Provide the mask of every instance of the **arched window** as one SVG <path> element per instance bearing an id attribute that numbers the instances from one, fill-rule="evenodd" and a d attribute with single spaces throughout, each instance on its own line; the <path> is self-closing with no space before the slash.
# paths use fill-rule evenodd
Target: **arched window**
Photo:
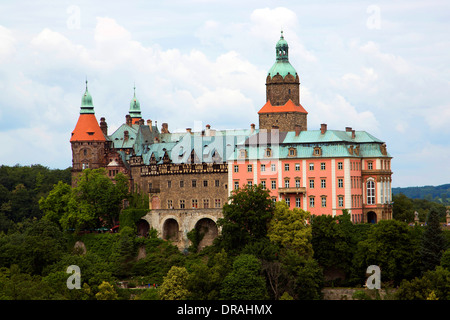
<path id="1" fill-rule="evenodd" d="M 375 185 L 374 181 L 370 180 L 368 181 L 367 182 L 367 204 L 375 204 Z"/>

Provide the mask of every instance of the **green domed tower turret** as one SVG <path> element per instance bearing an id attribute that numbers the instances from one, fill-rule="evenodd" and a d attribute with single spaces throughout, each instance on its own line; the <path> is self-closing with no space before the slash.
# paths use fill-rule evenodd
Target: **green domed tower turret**
<path id="1" fill-rule="evenodd" d="M 136 97 L 136 93 L 135 91 L 136 87 L 134 87 L 134 96 L 131 101 L 130 104 L 129 114 L 133 121 L 134 124 L 135 120 L 138 120 L 142 118 L 141 114 L 140 103 L 137 99 Z"/>

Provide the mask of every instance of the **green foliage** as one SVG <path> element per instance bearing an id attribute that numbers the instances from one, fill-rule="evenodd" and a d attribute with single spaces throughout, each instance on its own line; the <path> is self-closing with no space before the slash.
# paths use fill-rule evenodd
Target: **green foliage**
<path id="1" fill-rule="evenodd" d="M 269 223 L 268 238 L 273 242 L 280 245 L 283 248 L 296 251 L 301 255 L 312 256 L 313 250 L 311 243 L 312 234 L 311 229 L 311 225 L 307 224 L 310 213 L 301 209 L 297 208 L 290 210 L 285 201 L 281 201 L 276 203 L 273 217 Z"/>
<path id="2" fill-rule="evenodd" d="M 380 267 L 382 271 L 381 276 L 383 281 L 390 281 L 397 285 L 403 279 L 410 279 L 419 273 L 419 242 L 415 238 L 412 230 L 406 223 L 395 220 L 384 220 L 371 227 L 367 239 L 358 243 L 356 252 L 354 258 L 355 276 L 360 277 L 361 280 L 365 278 L 365 272 L 368 266 L 372 265 L 376 265 Z"/>
<path id="3" fill-rule="evenodd" d="M 185 267 L 181 267 L 173 266 L 164 278 L 163 284 L 159 290 L 159 295 L 161 300 L 183 300 L 187 299 L 190 294 L 187 288 L 187 286 L 189 275 Z"/>
<path id="4" fill-rule="evenodd" d="M 116 291 L 114 287 L 108 282 L 103 281 L 99 286 L 99 290 L 95 295 L 96 299 L 99 300 L 117 300 L 118 296 Z"/>
<path id="5" fill-rule="evenodd" d="M 120 230 L 125 227 L 131 228 L 136 231 L 136 223 L 144 216 L 149 212 L 149 209 L 143 209 L 128 207 L 130 208 L 124 209 L 123 209 L 120 215 Z"/>
<path id="6" fill-rule="evenodd" d="M 357 229 L 362 227 L 359 225 L 355 225 L 351 223 L 349 214 L 346 211 L 344 214 L 336 217 L 325 215 L 315 216 L 311 218 L 312 232 L 312 244 L 314 252 L 314 257 L 325 270 L 341 270 L 348 275 L 350 272 L 352 264 L 353 255 L 356 250 L 358 239 L 358 233 Z"/>
<path id="7" fill-rule="evenodd" d="M 440 262 L 442 254 L 446 248 L 446 240 L 443 235 L 440 225 L 439 220 L 439 214 L 436 209 L 432 208 L 430 211 L 424 233 L 421 245 L 421 251 L 422 271 L 433 270 Z"/>
<path id="8" fill-rule="evenodd" d="M 223 218 L 218 220 L 217 225 L 223 229 L 219 239 L 216 243 L 220 243 L 226 250 L 236 250 L 251 242 L 267 236 L 268 223 L 272 216 L 274 207 L 268 190 L 263 189 L 262 185 L 254 186 L 247 185 L 241 189 L 233 190 L 229 203 L 224 204 L 223 209 Z"/>
<path id="9" fill-rule="evenodd" d="M 435 270 L 426 272 L 421 278 L 417 277 L 409 281 L 403 280 L 395 295 L 400 300 L 427 300 L 432 298 L 436 300 L 450 300 L 450 270 L 444 268 L 439 265 Z"/>
<path id="10" fill-rule="evenodd" d="M 450 204 L 449 200 L 450 194 L 450 184 L 443 184 L 445 185 L 433 186 L 412 187 L 396 188 L 392 188 L 393 195 L 396 195 L 402 193 L 408 197 L 414 199 L 423 199 L 439 203 L 446 204 L 446 205 Z"/>
<path id="11" fill-rule="evenodd" d="M 268 298 L 264 277 L 261 274 L 261 263 L 255 256 L 247 254 L 240 254 L 235 260 L 233 264 L 233 269 L 225 278 L 222 284 L 221 295 L 223 299 L 238 300 L 259 300 Z"/>
<path id="12" fill-rule="evenodd" d="M 128 197 L 128 181 L 125 175 L 120 173 L 114 177 L 114 181 L 107 176 L 104 168 L 98 169 L 86 169 L 78 178 L 76 187 L 70 188 L 67 184 L 61 183 L 57 184 L 47 197 L 43 198 L 39 201 L 40 207 L 44 214 L 44 218 L 53 221 L 58 222 L 64 230 L 76 229 L 74 231 L 79 231 L 83 229 L 91 229 L 105 225 L 111 227 L 117 224 L 120 211 L 122 207 L 122 201 Z"/>

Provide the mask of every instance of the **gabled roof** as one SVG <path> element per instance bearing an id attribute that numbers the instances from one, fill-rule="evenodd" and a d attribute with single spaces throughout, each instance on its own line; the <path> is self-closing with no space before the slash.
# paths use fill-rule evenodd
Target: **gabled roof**
<path id="1" fill-rule="evenodd" d="M 113 144 L 112 147 L 115 148 L 119 149 L 124 148 L 133 148 L 133 146 L 135 142 L 137 133 L 139 126 L 140 125 L 134 125 L 130 126 L 126 124 L 122 124 L 114 133 L 109 136 L 109 137 Z M 125 139 L 125 131 L 128 131 L 128 139 Z"/>
<path id="2" fill-rule="evenodd" d="M 96 119 L 95 114 L 91 113 L 80 113 L 77 123 L 74 130 L 72 131 L 72 135 L 70 140 L 71 142 L 76 141 L 107 141 Z"/>
<path id="3" fill-rule="evenodd" d="M 301 131 L 297 137 L 294 131 L 291 131 L 287 133 L 283 143 L 312 143 L 335 142 L 365 143 L 370 143 L 374 142 L 381 143 L 383 142 L 370 134 L 364 131 L 355 131 L 355 139 L 352 138 L 352 132 L 343 131 L 337 130 L 327 130 L 323 135 L 320 130 L 309 130 L 307 131 Z"/>
<path id="4" fill-rule="evenodd" d="M 298 105 L 298 106 L 293 103 L 291 99 L 289 99 L 284 106 L 273 106 L 270 101 L 270 100 L 266 102 L 266 103 L 258 112 L 258 114 L 264 113 L 268 113 L 289 112 L 298 112 L 307 114 L 308 112 L 300 105 Z"/>

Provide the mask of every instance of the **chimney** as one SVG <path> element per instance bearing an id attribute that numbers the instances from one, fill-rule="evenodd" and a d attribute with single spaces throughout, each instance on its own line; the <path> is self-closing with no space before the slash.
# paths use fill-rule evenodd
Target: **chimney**
<path id="1" fill-rule="evenodd" d="M 102 117 L 100 119 L 100 127 L 104 135 L 107 136 L 107 122 L 106 124 L 105 119 L 106 118 Z"/>
<path id="2" fill-rule="evenodd" d="M 355 130 L 350 131 L 352 132 L 352 139 L 355 139 Z"/>
<path id="3" fill-rule="evenodd" d="M 186 128 L 186 132 L 190 133 L 191 134 L 193 133 L 191 131 L 193 130 L 190 128 Z"/>
<path id="4" fill-rule="evenodd" d="M 144 119 L 141 118 L 139 121 L 139 125 L 144 125 L 145 123 Z"/>
<path id="5" fill-rule="evenodd" d="M 251 133 L 254 133 L 255 129 L 255 124 L 253 123 L 249 126 L 251 126 Z"/>
<path id="6" fill-rule="evenodd" d="M 128 131 L 124 131 L 124 140 L 127 141 L 129 137 L 129 132 Z"/>
<path id="7" fill-rule="evenodd" d="M 294 127 L 295 129 L 295 136 L 299 136 L 301 129 L 301 125 L 296 124 Z"/>
<path id="8" fill-rule="evenodd" d="M 152 121 L 153 120 L 149 119 L 147 120 L 147 124 L 149 127 L 150 132 L 152 132 Z"/>
<path id="9" fill-rule="evenodd" d="M 321 124 L 321 134 L 325 134 L 325 133 L 327 130 L 327 124 Z"/>
<path id="10" fill-rule="evenodd" d="M 206 136 L 210 136 L 211 135 L 211 131 L 210 130 L 211 127 L 208 123 L 206 126 L 205 134 Z"/>
<path id="11" fill-rule="evenodd" d="M 352 128 L 351 127 L 347 127 L 345 128 L 346 132 L 351 132 L 352 130 Z"/>
<path id="12" fill-rule="evenodd" d="M 126 125 L 131 126 L 132 126 L 132 121 L 131 116 L 127 114 L 126 117 Z"/>
<path id="13" fill-rule="evenodd" d="M 169 133 L 168 127 L 168 123 L 162 123 L 161 133 Z"/>

